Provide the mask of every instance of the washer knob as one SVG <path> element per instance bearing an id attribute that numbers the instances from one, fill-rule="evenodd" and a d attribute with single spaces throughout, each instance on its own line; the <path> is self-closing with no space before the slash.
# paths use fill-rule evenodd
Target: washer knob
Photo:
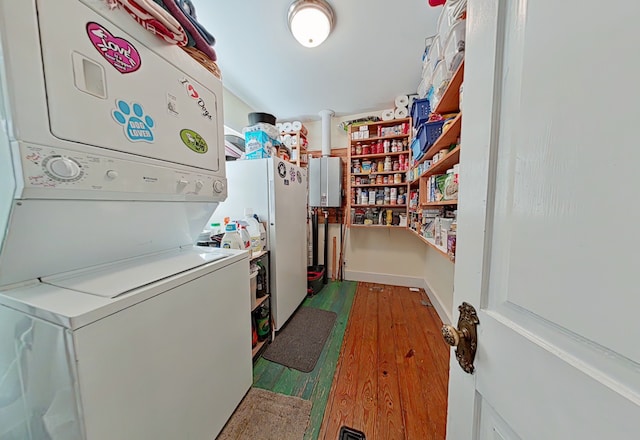
<path id="1" fill-rule="evenodd" d="M 59 157 L 54 157 L 47 161 L 46 165 L 46 169 L 54 176 L 58 178 L 67 180 L 75 178 L 79 176 L 81 172 L 79 164 L 73 160 L 65 157 L 57 156 Z"/>
<path id="2" fill-rule="evenodd" d="M 112 180 L 117 178 L 119 175 L 117 171 L 113 170 L 108 170 L 106 173 L 106 177 Z"/>
<path id="3" fill-rule="evenodd" d="M 199 180 L 198 179 L 195 183 L 195 191 L 198 192 L 202 189 L 204 185 L 203 181 Z"/>
<path id="4" fill-rule="evenodd" d="M 216 193 L 221 193 L 223 192 L 225 188 L 225 184 L 221 181 L 220 180 L 216 180 L 213 184 L 213 188 Z"/>

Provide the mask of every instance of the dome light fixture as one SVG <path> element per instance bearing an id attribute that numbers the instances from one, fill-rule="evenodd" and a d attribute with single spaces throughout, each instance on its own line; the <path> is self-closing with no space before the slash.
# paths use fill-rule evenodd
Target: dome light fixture
<path id="1" fill-rule="evenodd" d="M 332 7 L 324 0 L 295 0 L 290 6 L 288 14 L 288 22 L 291 32 L 297 41 L 302 45 L 306 47 L 316 47 L 326 40 L 333 28 L 335 20 L 335 16 Z"/>

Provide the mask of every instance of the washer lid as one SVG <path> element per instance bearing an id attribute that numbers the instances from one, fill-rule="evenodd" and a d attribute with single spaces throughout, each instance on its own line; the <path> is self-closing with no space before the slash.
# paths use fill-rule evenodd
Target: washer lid
<path id="1" fill-rule="evenodd" d="M 124 260 L 95 268 L 42 278 L 42 282 L 67 289 L 108 298 L 113 298 L 136 289 L 218 260 L 230 257 L 228 253 L 205 248 L 191 247 L 169 252 Z"/>

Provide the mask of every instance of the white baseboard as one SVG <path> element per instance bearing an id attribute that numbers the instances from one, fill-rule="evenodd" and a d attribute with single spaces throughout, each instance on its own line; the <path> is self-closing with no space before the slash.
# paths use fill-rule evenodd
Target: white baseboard
<path id="1" fill-rule="evenodd" d="M 440 298 L 434 290 L 430 286 L 426 279 L 422 279 L 422 283 L 421 287 L 424 288 L 431 302 L 444 325 L 445 324 L 452 325 L 453 320 L 451 313 L 443 304 Z"/>
<path id="2" fill-rule="evenodd" d="M 345 270 L 345 280 L 358 281 L 375 283 L 391 285 L 409 287 L 423 287 L 423 279 L 418 277 L 404 276 L 392 274 L 376 273 Z"/>

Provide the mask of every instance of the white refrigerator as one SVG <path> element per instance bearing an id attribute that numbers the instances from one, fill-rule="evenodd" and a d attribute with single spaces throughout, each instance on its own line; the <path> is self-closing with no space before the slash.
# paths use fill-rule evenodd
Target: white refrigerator
<path id="1" fill-rule="evenodd" d="M 224 218 L 241 219 L 244 215 L 245 208 L 251 208 L 261 221 L 266 223 L 268 249 L 270 253 L 270 292 L 272 296 L 272 312 L 275 330 L 280 330 L 304 299 L 307 291 L 307 243 L 307 170 L 276 158 L 235 161 L 227 161 L 228 198 L 219 207 L 211 218 L 211 222 L 222 222 Z"/>

